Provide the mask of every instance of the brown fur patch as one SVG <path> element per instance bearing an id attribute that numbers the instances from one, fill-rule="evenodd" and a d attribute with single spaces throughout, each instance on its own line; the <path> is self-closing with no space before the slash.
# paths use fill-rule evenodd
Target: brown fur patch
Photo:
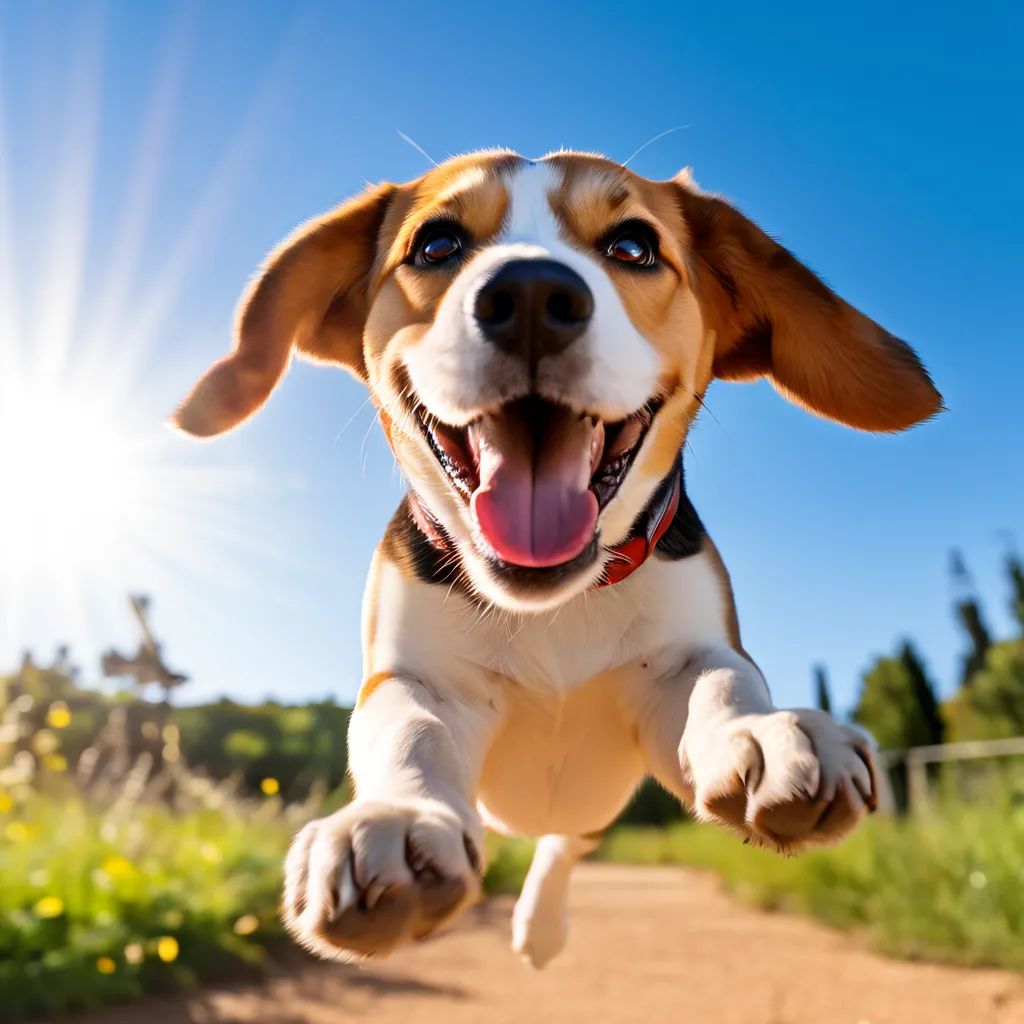
<path id="1" fill-rule="evenodd" d="M 208 437 L 233 429 L 261 408 L 286 370 L 293 351 L 311 361 L 342 366 L 364 381 L 367 375 L 362 350 L 362 332 L 369 309 L 368 279 L 374 252 L 374 240 L 396 186 L 385 184 L 374 188 L 299 228 L 268 258 L 265 267 L 242 299 L 237 320 L 234 352 L 214 365 L 202 378 L 176 412 L 172 423 L 193 436 Z"/>
<path id="2" fill-rule="evenodd" d="M 405 495 L 390 521 L 379 549 L 380 555 L 392 563 L 405 575 L 425 583 L 443 585 L 457 591 L 469 600 L 476 600 L 455 551 L 440 551 L 431 544 L 416 524 L 410 509 L 409 496 Z"/>
<path id="3" fill-rule="evenodd" d="M 677 182 L 678 201 L 686 220 L 696 268 L 697 286 L 705 318 L 716 334 L 714 375 L 727 380 L 752 380 L 766 375 L 784 396 L 815 414 L 859 429 L 882 432 L 902 430 L 941 411 L 943 401 L 911 348 L 836 296 L 816 275 L 741 213 L 718 198 L 698 193 L 687 182 Z"/>
<path id="4" fill-rule="evenodd" d="M 402 202 L 396 203 L 383 223 L 375 279 L 378 283 L 410 257 L 416 236 L 424 225 L 434 220 L 449 219 L 461 225 L 475 244 L 484 244 L 498 234 L 507 213 L 509 200 L 506 176 L 523 159 L 506 151 L 468 155 L 449 161 L 403 188 Z"/>
<path id="5" fill-rule="evenodd" d="M 386 672 L 379 672 L 371 675 L 364 680 L 358 693 L 355 708 L 357 710 L 361 708 L 373 693 L 377 689 L 384 683 L 391 679 L 395 678 L 394 673 Z"/>
<path id="6" fill-rule="evenodd" d="M 562 225 L 566 242 L 593 257 L 598 243 L 618 225 L 633 219 L 650 225 L 659 237 L 659 266 L 643 273 L 608 258 L 602 265 L 616 287 L 630 320 L 660 355 L 663 376 L 678 380 L 691 376 L 687 371 L 698 355 L 687 346 L 688 340 L 700 334 L 699 315 L 690 290 L 687 254 L 683 243 L 687 229 L 670 185 L 649 181 L 606 159 L 582 154 L 559 154 L 547 159 L 560 171 L 561 182 L 550 198 L 552 210 Z"/>
<path id="7" fill-rule="evenodd" d="M 727 633 L 730 646 L 754 665 L 755 663 L 742 645 L 738 618 L 730 576 L 722 558 L 711 538 L 705 535 L 702 547 L 702 551 L 718 580 L 721 594 L 725 608 Z"/>

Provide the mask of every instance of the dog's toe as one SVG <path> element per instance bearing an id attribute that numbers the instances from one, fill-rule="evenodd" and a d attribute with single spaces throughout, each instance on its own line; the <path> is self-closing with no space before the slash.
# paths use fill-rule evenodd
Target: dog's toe
<path id="1" fill-rule="evenodd" d="M 330 817 L 309 825 L 295 839 L 287 861 L 283 914 L 286 926 L 296 939 L 320 955 L 356 959 L 389 953 L 407 943 L 426 936 L 451 919 L 478 894 L 480 885 L 475 841 L 466 835 L 463 824 L 452 810 L 431 800 L 389 803 L 357 801 Z"/>

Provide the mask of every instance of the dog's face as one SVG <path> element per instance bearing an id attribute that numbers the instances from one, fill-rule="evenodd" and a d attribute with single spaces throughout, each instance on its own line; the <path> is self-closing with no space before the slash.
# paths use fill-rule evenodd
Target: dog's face
<path id="1" fill-rule="evenodd" d="M 867 431 L 901 430 L 937 412 L 942 401 L 911 349 L 844 302 L 790 254 L 724 201 L 700 193 L 686 176 L 655 183 L 601 157 L 563 152 L 533 162 L 503 151 L 455 158 L 406 186 L 380 185 L 298 231 L 274 253 L 242 303 L 234 352 L 210 370 L 175 415 L 178 427 L 199 437 L 231 430 L 263 406 L 293 354 L 346 367 L 369 386 L 396 458 L 422 501 L 448 534 L 470 582 L 484 598 L 513 609 L 551 608 L 594 584 L 673 464 L 712 377 L 743 381 L 767 375 L 784 395 L 818 414 Z"/>

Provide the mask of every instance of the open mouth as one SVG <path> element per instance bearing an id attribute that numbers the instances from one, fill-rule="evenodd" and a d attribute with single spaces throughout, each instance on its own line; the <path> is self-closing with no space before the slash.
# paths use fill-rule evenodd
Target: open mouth
<path id="1" fill-rule="evenodd" d="M 549 569 L 578 559 L 593 547 L 599 513 L 612 500 L 626 476 L 662 401 L 656 398 L 626 419 L 611 424 L 535 396 L 528 396 L 459 428 L 440 423 L 421 408 L 418 416 L 435 457 L 458 492 L 468 501 L 477 531 L 498 561 L 511 567 Z"/>

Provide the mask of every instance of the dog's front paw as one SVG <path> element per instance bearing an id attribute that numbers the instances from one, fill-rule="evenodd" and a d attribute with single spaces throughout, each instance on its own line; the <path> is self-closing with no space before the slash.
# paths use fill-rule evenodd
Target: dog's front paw
<path id="1" fill-rule="evenodd" d="M 822 711 L 801 710 L 744 716 L 719 727 L 688 750 L 684 741 L 684 762 L 693 783 L 697 816 L 731 825 L 753 841 L 788 853 L 807 846 L 835 842 L 853 829 L 866 811 L 875 809 L 877 801 L 877 778 L 871 741 L 856 729 L 838 723 Z"/>
<path id="2" fill-rule="evenodd" d="M 479 827 L 466 824 L 454 810 L 437 800 L 356 801 L 329 817 L 311 823 L 296 835 L 286 861 L 282 915 L 289 932 L 302 944 L 323 956 L 356 959 L 390 952 L 439 928 L 477 897 L 480 887 Z"/>

